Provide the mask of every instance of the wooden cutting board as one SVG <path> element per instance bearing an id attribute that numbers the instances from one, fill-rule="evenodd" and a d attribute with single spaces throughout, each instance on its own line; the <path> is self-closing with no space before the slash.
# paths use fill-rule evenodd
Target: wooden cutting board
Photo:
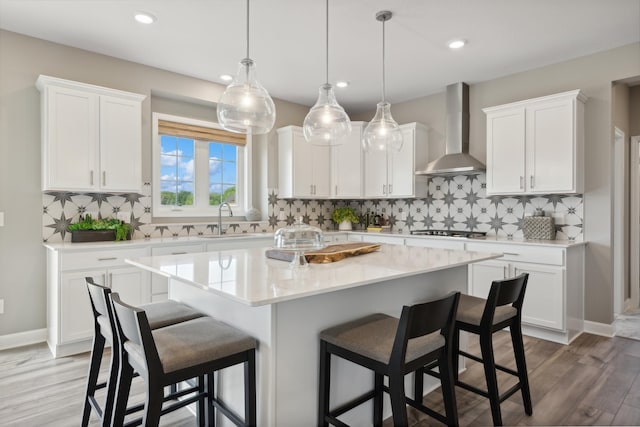
<path id="1" fill-rule="evenodd" d="M 339 261 L 348 257 L 370 253 L 380 248 L 380 244 L 364 243 L 346 243 L 340 244 L 330 245 L 320 250 L 311 251 L 305 252 L 305 257 L 309 263 L 329 263 Z M 292 261 L 294 257 L 294 251 L 275 249 L 268 249 L 265 254 L 269 258 L 285 261 Z"/>

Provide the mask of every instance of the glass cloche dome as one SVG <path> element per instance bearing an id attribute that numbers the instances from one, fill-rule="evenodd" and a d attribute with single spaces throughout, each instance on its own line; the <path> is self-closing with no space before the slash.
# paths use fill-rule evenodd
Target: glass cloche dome
<path id="1" fill-rule="evenodd" d="M 304 223 L 302 217 L 297 217 L 295 223 L 290 226 L 284 227 L 277 230 L 274 237 L 274 246 L 279 249 L 294 251 L 295 254 L 290 266 L 297 268 L 309 266 L 304 255 L 304 251 L 315 250 L 322 249 L 325 245 L 322 231 L 318 228 Z"/>

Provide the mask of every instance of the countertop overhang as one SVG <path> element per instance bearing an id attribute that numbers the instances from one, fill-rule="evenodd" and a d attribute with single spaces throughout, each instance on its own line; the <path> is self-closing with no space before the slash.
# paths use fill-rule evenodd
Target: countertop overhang
<path id="1" fill-rule="evenodd" d="M 338 262 L 326 264 L 311 264 L 307 269 L 292 269 L 287 262 L 265 258 L 265 248 L 224 250 L 201 253 L 147 257 L 125 260 L 130 264 L 163 276 L 193 285 L 248 306 L 261 306 L 390 280 L 462 266 L 476 262 L 499 258 L 502 254 L 382 244 L 379 251 L 349 258 Z"/>

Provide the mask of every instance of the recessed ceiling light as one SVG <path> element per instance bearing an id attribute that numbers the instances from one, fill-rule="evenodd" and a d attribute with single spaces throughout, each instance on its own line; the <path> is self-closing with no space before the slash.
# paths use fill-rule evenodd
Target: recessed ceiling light
<path id="1" fill-rule="evenodd" d="M 222 74 L 224 75 L 220 75 L 220 79 L 226 82 L 229 81 L 233 80 L 233 76 L 226 74 Z"/>
<path id="2" fill-rule="evenodd" d="M 347 81 L 340 81 L 336 82 L 336 87 L 341 88 L 345 88 L 349 86 L 349 82 Z"/>
<path id="3" fill-rule="evenodd" d="M 466 45 L 466 40 L 462 39 L 456 39 L 454 40 L 453 40 L 448 43 L 448 47 L 451 49 L 459 49 Z"/>
<path id="4" fill-rule="evenodd" d="M 136 13 L 134 17 L 137 22 L 145 24 L 150 24 L 154 22 L 155 22 L 156 18 L 152 15 L 147 13 L 139 12 L 141 13 Z"/>

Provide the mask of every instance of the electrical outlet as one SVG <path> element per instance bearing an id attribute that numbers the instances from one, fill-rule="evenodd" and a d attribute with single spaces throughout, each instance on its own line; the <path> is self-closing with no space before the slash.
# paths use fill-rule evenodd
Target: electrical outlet
<path id="1" fill-rule="evenodd" d="M 0 299 L 0 314 L 4 314 L 4 299 Z"/>
<path id="2" fill-rule="evenodd" d="M 287 218 L 286 212 L 284 210 L 280 210 L 278 214 L 278 220 L 283 221 L 285 221 Z"/>
<path id="3" fill-rule="evenodd" d="M 406 221 L 407 220 L 407 216 L 408 216 L 407 212 L 403 211 L 401 214 L 401 219 L 402 221 Z"/>

